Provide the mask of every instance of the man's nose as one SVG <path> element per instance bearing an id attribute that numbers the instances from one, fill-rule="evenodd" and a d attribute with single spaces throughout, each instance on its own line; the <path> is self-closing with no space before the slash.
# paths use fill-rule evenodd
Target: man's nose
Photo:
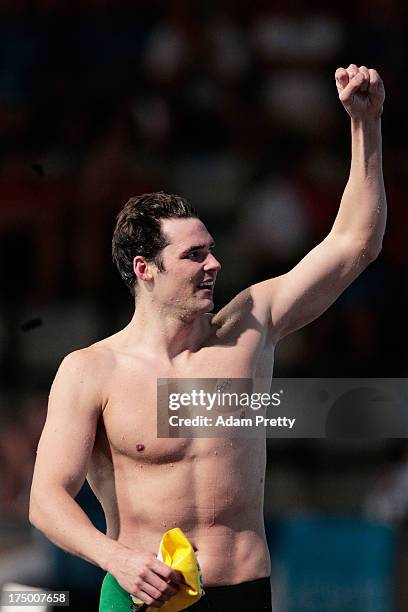
<path id="1" fill-rule="evenodd" d="M 217 271 L 221 269 L 221 265 L 220 263 L 212 253 L 209 253 L 209 254 L 206 260 L 204 268 L 206 270 L 213 270 Z"/>

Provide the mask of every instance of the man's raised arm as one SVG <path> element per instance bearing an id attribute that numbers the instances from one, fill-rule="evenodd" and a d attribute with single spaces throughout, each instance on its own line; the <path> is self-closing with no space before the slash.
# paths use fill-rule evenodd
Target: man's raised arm
<path id="1" fill-rule="evenodd" d="M 386 199 L 382 171 L 381 136 L 381 117 L 385 95 L 382 81 L 376 70 L 352 64 L 346 69 L 340 67 L 335 74 L 339 98 L 351 118 L 352 156 L 350 174 L 333 227 L 325 239 L 306 255 L 304 259 L 285 275 L 251 286 L 251 292 L 255 301 L 269 311 L 277 339 L 309 323 L 325 311 L 351 282 L 377 257 L 381 249 L 386 220 Z"/>

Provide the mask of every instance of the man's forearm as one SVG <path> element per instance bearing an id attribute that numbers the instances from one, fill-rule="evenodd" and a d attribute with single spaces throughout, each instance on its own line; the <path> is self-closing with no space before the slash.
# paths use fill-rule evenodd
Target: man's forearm
<path id="1" fill-rule="evenodd" d="M 39 499 L 38 494 L 32 495 L 30 503 L 30 522 L 48 538 L 58 546 L 71 554 L 78 556 L 108 571 L 109 561 L 112 557 L 125 547 L 96 529 L 78 504 L 63 488 L 56 490 L 49 490 L 45 496 Z"/>
<path id="2" fill-rule="evenodd" d="M 48 488 L 45 490 L 32 492 L 30 503 L 30 521 L 48 538 L 64 550 L 99 566 L 113 576 L 124 590 L 137 596 L 140 600 L 153 607 L 158 607 L 177 593 L 181 579 L 180 573 L 158 560 L 154 552 L 144 551 L 135 551 L 111 539 L 95 528 L 89 519 L 76 502 L 63 487 Z"/>
<path id="3" fill-rule="evenodd" d="M 341 202 L 340 208 L 332 229 L 333 233 L 350 237 L 354 244 L 365 249 L 367 253 L 376 256 L 381 249 L 386 220 L 386 199 L 382 167 L 381 118 L 364 120 L 358 119 L 351 119 L 352 149 L 352 156 L 350 174 Z"/>

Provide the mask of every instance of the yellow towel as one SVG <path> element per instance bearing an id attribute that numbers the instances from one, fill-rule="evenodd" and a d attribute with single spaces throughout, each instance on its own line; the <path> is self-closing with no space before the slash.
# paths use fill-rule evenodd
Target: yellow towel
<path id="1" fill-rule="evenodd" d="M 170 567 L 178 571 L 182 574 L 185 584 L 180 584 L 178 593 L 172 597 L 160 608 L 161 612 L 178 612 L 192 605 L 200 599 L 203 593 L 203 585 L 201 571 L 192 546 L 180 528 L 175 528 L 166 532 L 163 536 L 159 546 L 158 559 Z M 143 603 L 140 600 L 132 596 L 132 599 L 137 606 Z M 148 607 L 148 611 L 154 612 L 155 608 Z"/>

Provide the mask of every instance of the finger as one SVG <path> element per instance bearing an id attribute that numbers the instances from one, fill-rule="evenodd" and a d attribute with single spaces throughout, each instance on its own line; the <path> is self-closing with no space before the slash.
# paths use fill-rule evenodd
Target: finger
<path id="1" fill-rule="evenodd" d="M 349 81 L 349 76 L 347 70 L 341 67 L 340 67 L 336 70 L 335 74 L 335 78 L 337 87 L 340 90 L 344 89 L 347 85 Z"/>
<path id="2" fill-rule="evenodd" d="M 151 596 L 145 591 L 140 590 L 140 591 L 133 595 L 142 601 L 150 607 L 156 608 L 160 608 L 165 602 L 164 601 L 160 601 L 156 599 Z M 147 608 L 143 607 L 140 609 L 144 610 Z"/>
<path id="3" fill-rule="evenodd" d="M 361 85 L 364 80 L 363 74 L 359 72 L 355 76 L 349 83 L 345 89 L 339 93 L 339 98 L 343 103 L 348 102 L 351 97 L 359 90 Z"/>
<path id="4" fill-rule="evenodd" d="M 349 80 L 353 79 L 356 75 L 358 72 L 358 68 L 356 64 L 350 64 L 348 68 L 347 67 L 347 72 L 349 76 Z"/>
<path id="5" fill-rule="evenodd" d="M 155 588 L 161 593 L 166 596 L 167 599 L 177 594 L 179 589 L 173 584 L 164 580 L 159 576 L 152 571 L 147 574 L 145 579 L 146 583 L 150 584 Z"/>
<path id="6" fill-rule="evenodd" d="M 160 590 L 149 583 L 151 581 L 145 581 L 142 587 L 143 591 L 146 593 L 153 599 L 157 602 L 165 603 L 170 597 L 170 596 L 163 594 Z"/>
<path id="7" fill-rule="evenodd" d="M 180 584 L 181 580 L 181 574 L 175 570 L 162 563 L 157 559 L 152 562 L 150 567 L 153 571 L 165 580 L 165 583 L 169 581 L 176 585 Z"/>
<path id="8" fill-rule="evenodd" d="M 369 93 L 373 93 L 377 91 L 384 86 L 381 78 L 378 72 L 374 69 L 369 69 L 370 82 L 369 83 Z"/>
<path id="9" fill-rule="evenodd" d="M 360 66 L 359 71 L 359 73 L 363 73 L 364 79 L 361 84 L 360 89 L 360 91 L 367 91 L 369 87 L 370 79 L 369 71 L 367 67 L 365 66 Z"/>

